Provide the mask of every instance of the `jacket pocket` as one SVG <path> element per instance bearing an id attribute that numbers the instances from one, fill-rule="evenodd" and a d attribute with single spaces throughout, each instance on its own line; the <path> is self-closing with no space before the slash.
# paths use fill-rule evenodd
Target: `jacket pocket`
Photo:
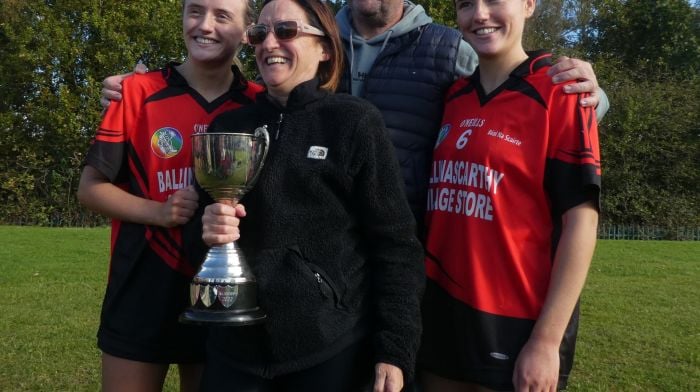
<path id="1" fill-rule="evenodd" d="M 271 357 L 275 361 L 287 361 L 320 352 L 349 332 L 357 322 L 356 317 L 339 306 L 340 298 L 334 282 L 330 281 L 328 275 L 316 265 L 309 263 L 296 245 L 279 248 L 259 250 L 252 264 L 259 286 L 260 307 L 267 312 L 268 317 L 264 325 L 268 339 L 267 344 Z"/>
<path id="2" fill-rule="evenodd" d="M 289 245 L 282 248 L 266 249 L 260 250 L 256 256 L 254 272 L 258 280 L 263 298 L 269 298 L 276 307 L 285 303 L 289 306 L 299 305 L 308 308 L 345 310 L 341 303 L 341 292 L 336 284 L 329 275 L 322 268 L 308 260 L 297 245 Z"/>
<path id="3" fill-rule="evenodd" d="M 346 308 L 343 304 L 339 288 L 324 270 L 320 267 L 304 258 L 306 265 L 316 281 L 320 294 L 325 298 L 332 299 L 336 308 L 342 310 L 346 310 Z"/>

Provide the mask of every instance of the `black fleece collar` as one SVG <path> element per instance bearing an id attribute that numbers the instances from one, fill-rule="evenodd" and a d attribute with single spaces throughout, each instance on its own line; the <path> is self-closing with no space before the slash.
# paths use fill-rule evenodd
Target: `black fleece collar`
<path id="1" fill-rule="evenodd" d="M 283 107 L 267 94 L 267 92 L 262 92 L 258 94 L 257 99 L 258 102 L 273 106 L 277 111 L 290 112 L 305 109 L 308 104 L 319 100 L 328 95 L 328 92 L 319 88 L 320 83 L 317 77 L 308 81 L 300 83 L 293 89 L 288 98 L 286 107 Z"/>

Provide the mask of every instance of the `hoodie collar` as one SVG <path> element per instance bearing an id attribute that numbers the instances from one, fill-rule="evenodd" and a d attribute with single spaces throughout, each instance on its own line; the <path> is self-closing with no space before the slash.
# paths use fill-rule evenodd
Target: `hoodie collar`
<path id="1" fill-rule="evenodd" d="M 428 24 L 432 22 L 432 18 L 427 15 L 423 7 L 406 0 L 404 4 L 403 14 L 401 20 L 384 32 L 376 36 L 365 40 L 357 31 L 352 24 L 352 18 L 349 5 L 344 6 L 337 14 L 336 18 L 340 31 L 341 38 L 346 41 L 353 42 L 357 41 L 372 45 L 381 43 L 384 44 L 389 37 L 398 37 L 409 33 L 419 27 Z"/>

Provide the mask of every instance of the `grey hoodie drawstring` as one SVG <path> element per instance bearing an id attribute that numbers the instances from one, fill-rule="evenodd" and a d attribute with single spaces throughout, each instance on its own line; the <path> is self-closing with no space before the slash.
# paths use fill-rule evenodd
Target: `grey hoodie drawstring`
<path id="1" fill-rule="evenodd" d="M 354 75 L 354 48 L 353 31 L 351 28 L 349 37 L 350 55 L 350 71 L 349 75 Z M 387 33 L 385 38 L 379 51 L 379 53 L 382 53 L 388 43 L 394 31 L 393 29 L 389 29 Z M 351 95 L 357 95 L 361 93 L 358 91 L 352 91 L 353 87 L 351 82 L 350 85 Z"/>
<path id="2" fill-rule="evenodd" d="M 379 53 L 382 53 L 386 46 L 388 42 L 394 31 L 393 29 L 389 29 L 387 34 L 379 51 Z"/>

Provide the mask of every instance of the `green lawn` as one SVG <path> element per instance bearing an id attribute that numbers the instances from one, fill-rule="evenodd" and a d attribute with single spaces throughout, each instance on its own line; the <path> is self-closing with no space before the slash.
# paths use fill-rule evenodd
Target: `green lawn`
<path id="1" fill-rule="evenodd" d="M 576 361 L 569 391 L 690 391 L 700 389 L 700 242 L 599 241 L 588 283 L 581 300 L 581 322 Z M 99 391 L 99 352 L 95 346 L 95 335 L 106 277 L 109 240 L 109 229 L 66 229 L 0 226 L 0 391 Z M 169 375 L 165 390 L 176 390 L 175 376 Z"/>

